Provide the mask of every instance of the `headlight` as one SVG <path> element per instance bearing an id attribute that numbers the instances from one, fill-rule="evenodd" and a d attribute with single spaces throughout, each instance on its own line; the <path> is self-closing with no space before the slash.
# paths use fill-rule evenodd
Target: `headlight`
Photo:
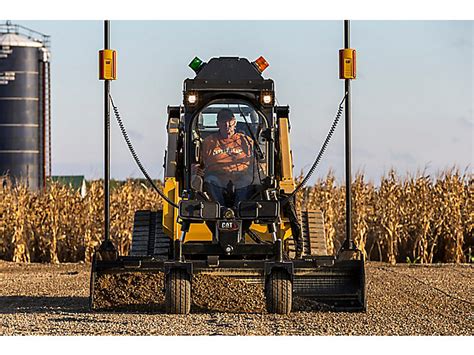
<path id="1" fill-rule="evenodd" d="M 195 104 L 197 100 L 197 96 L 194 94 L 192 94 L 188 96 L 188 103 L 193 104 Z"/>
<path id="2" fill-rule="evenodd" d="M 264 95 L 263 98 L 263 102 L 266 104 L 270 104 L 272 101 L 272 96 L 270 95 Z"/>
<path id="3" fill-rule="evenodd" d="M 260 100 L 262 105 L 268 106 L 272 106 L 273 105 L 274 97 L 274 93 L 271 91 L 262 91 L 260 95 Z"/>
<path id="4" fill-rule="evenodd" d="M 193 105 L 197 104 L 198 98 L 198 96 L 196 92 L 187 92 L 185 95 L 185 103 L 189 105 Z"/>

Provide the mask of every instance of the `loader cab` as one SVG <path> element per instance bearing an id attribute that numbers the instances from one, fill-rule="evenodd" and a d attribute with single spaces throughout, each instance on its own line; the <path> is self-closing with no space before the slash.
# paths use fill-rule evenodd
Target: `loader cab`
<path id="1" fill-rule="evenodd" d="M 184 168 L 182 183 L 180 217 L 186 219 L 210 221 L 222 219 L 225 213 L 240 218 L 255 219 L 258 213 L 263 220 L 268 213 L 258 212 L 256 206 L 264 206 L 251 201 L 270 200 L 269 190 L 276 188 L 274 170 L 275 151 L 274 84 L 271 79 L 264 79 L 258 66 L 244 58 L 230 57 L 213 58 L 207 63 L 202 63 L 199 68 L 195 68 L 196 78 L 184 80 L 183 93 L 183 105 L 180 112 L 183 136 Z M 233 129 L 229 136 L 223 133 L 218 123 L 220 113 L 223 109 L 232 114 Z M 273 203 L 269 203 L 271 212 L 270 217 L 273 221 L 277 216 L 278 203 L 275 198 Z"/>
<path id="2" fill-rule="evenodd" d="M 222 206 L 229 208 L 236 208 L 239 202 L 259 198 L 263 187 L 268 179 L 268 143 L 261 132 L 266 132 L 269 126 L 266 117 L 258 113 L 257 109 L 244 101 L 220 99 L 210 103 L 195 115 L 192 126 L 191 188 L 204 198 L 217 202 Z M 226 120 L 219 120 L 219 113 L 226 113 L 230 117 Z"/>

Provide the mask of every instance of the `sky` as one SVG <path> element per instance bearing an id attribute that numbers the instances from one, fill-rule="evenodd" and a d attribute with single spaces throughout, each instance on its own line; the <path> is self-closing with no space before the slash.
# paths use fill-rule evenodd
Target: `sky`
<path id="1" fill-rule="evenodd" d="M 343 95 L 344 83 L 338 77 L 338 50 L 343 47 L 343 20 L 278 21 L 274 20 L 244 21 L 177 21 L 113 20 L 111 24 L 111 47 L 118 51 L 118 79 L 112 83 L 112 93 L 138 155 L 153 178 L 161 178 L 166 138 L 167 105 L 181 105 L 183 80 L 195 76 L 188 64 L 196 56 L 206 61 L 213 57 L 226 56 L 245 57 L 252 61 L 263 55 L 270 65 L 262 75 L 275 81 L 276 98 L 279 105 L 290 105 L 291 140 L 296 174 L 309 169 L 325 138 Z M 368 179 L 376 181 L 393 167 L 402 175 L 426 169 L 429 174 L 454 166 L 473 172 L 473 91 L 474 21 L 395 21 L 351 20 L 351 47 L 357 50 L 357 79 L 352 82 L 352 172 L 363 171 Z M 103 83 L 98 78 L 98 52 L 103 46 L 103 21 L 16 20 L 8 18 L 13 22 L 50 35 L 52 47 L 52 175 L 84 175 L 89 179 L 101 178 L 103 174 Z M 142 177 L 127 149 L 114 118 L 112 122 L 111 149 L 111 174 L 112 178 Z M 323 178 L 331 168 L 340 182 L 344 180 L 344 123 L 342 119 L 314 176 Z"/>

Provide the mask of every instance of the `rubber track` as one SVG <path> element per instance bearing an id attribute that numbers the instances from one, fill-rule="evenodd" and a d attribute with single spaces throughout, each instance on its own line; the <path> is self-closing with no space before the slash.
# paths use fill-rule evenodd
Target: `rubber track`
<path id="1" fill-rule="evenodd" d="M 147 210 L 143 210 L 135 212 L 134 223 L 132 237 L 132 243 L 129 256 L 154 256 L 163 259 L 167 259 L 169 254 L 170 244 L 170 240 L 163 230 L 162 225 L 163 212 L 161 210 L 154 212 Z"/>
<path id="2" fill-rule="evenodd" d="M 190 312 L 191 300 L 191 284 L 189 276 L 185 270 L 177 269 L 173 269 L 167 276 L 166 299 L 166 309 L 167 313 L 174 314 L 187 314 Z"/>
<path id="3" fill-rule="evenodd" d="M 291 259 L 295 259 L 296 255 L 296 247 L 295 242 L 292 236 L 287 240 L 287 245 L 288 257 Z"/>
<path id="4" fill-rule="evenodd" d="M 297 214 L 302 229 L 303 245 L 303 251 L 302 256 L 323 256 L 327 255 L 327 250 L 323 216 L 321 211 L 317 210 L 311 210 L 299 211 L 298 209 Z M 290 237 L 287 241 L 287 249 L 289 258 L 294 260 L 296 253 L 296 246 L 293 237 Z"/>
<path id="5" fill-rule="evenodd" d="M 160 210 L 156 212 L 156 218 L 155 231 L 154 240 L 153 255 L 158 258 L 163 259 L 168 259 L 169 255 L 170 247 L 171 242 L 170 239 L 164 232 L 162 224 L 163 218 L 163 211 Z"/>
<path id="6" fill-rule="evenodd" d="M 296 244 L 295 240 L 292 235 L 291 237 L 286 240 L 287 246 L 286 244 L 286 248 L 288 255 L 289 259 L 295 259 L 296 257 Z M 302 227 L 301 218 L 301 211 L 298 209 L 296 209 L 297 218 L 299 222 L 301 230 L 302 238 L 304 238 Z M 303 251 L 302 255 L 304 255 L 304 241 L 303 244 Z"/>
<path id="7" fill-rule="evenodd" d="M 301 219 L 303 239 L 303 255 L 322 256 L 327 255 L 327 249 L 325 233 L 324 226 L 324 221 L 322 212 L 318 210 L 307 210 L 301 212 Z"/>
<path id="8" fill-rule="evenodd" d="M 134 218 L 134 223 L 132 235 L 132 242 L 129 255 L 132 256 L 144 256 L 148 255 L 148 243 L 150 235 L 149 231 L 150 227 L 150 217 L 151 211 L 147 210 L 143 211 L 136 211 Z"/>
<path id="9" fill-rule="evenodd" d="M 266 302 L 268 313 L 286 314 L 290 314 L 292 306 L 292 286 L 290 278 L 286 271 L 280 270 L 273 270 L 269 278 L 267 286 Z"/>

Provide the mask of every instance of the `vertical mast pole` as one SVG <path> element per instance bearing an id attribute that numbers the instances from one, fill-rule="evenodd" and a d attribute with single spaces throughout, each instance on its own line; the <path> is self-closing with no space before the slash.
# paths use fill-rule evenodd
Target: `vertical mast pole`
<path id="1" fill-rule="evenodd" d="M 104 80 L 104 217 L 105 223 L 104 227 L 105 233 L 105 241 L 110 240 L 110 103 L 109 99 L 110 87 L 110 80 Z M 109 20 L 104 20 L 104 49 L 110 49 L 110 24 Z"/>
<path id="2" fill-rule="evenodd" d="M 345 176 L 346 198 L 346 239 L 344 243 L 344 249 L 353 249 L 354 247 L 352 237 L 352 223 L 351 216 L 352 206 L 351 185 L 352 181 L 351 170 L 351 79 L 345 78 L 345 94 L 347 94 L 345 105 Z M 344 49 L 350 49 L 350 20 L 344 20 Z"/>

